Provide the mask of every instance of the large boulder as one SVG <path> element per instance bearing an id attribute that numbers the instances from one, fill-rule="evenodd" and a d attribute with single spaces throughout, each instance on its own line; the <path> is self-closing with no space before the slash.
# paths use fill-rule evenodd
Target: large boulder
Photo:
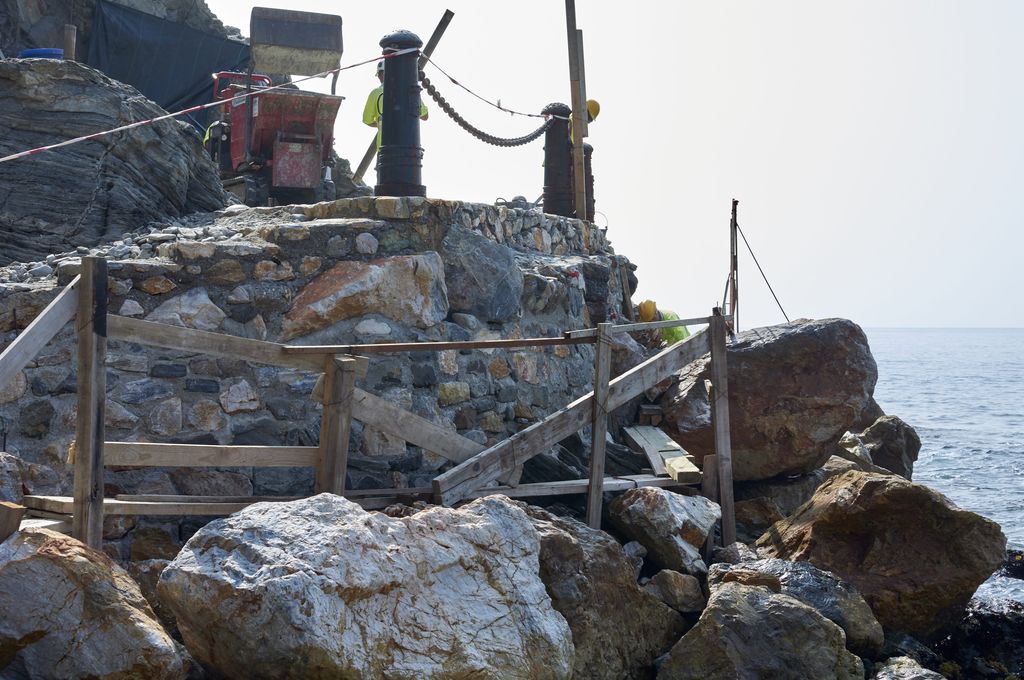
<path id="1" fill-rule="evenodd" d="M 821 570 L 806 562 L 794 562 L 773 558 L 742 563 L 739 568 L 774 576 L 779 579 L 780 591 L 812 607 L 822 615 L 842 628 L 846 635 L 846 646 L 861 657 L 875 658 L 881 650 L 884 643 L 884 632 L 865 600 L 856 590 L 829 572 Z M 713 587 L 724 580 L 726 575 L 737 567 L 720 564 L 712 566 L 709 575 L 709 584 Z"/>
<path id="2" fill-rule="evenodd" d="M 389 257 L 368 262 L 342 261 L 307 284 L 296 296 L 284 318 L 282 328 L 282 340 L 286 341 L 327 327 L 339 321 L 369 314 L 379 314 L 408 326 L 424 328 L 435 325 L 444 319 L 449 311 L 443 264 L 436 252 Z"/>
<path id="3" fill-rule="evenodd" d="M 891 471 L 907 479 L 912 479 L 913 466 L 921 448 L 921 441 L 914 428 L 895 416 L 882 416 L 860 434 L 859 438 L 867 450 L 874 464 Z"/>
<path id="4" fill-rule="evenodd" d="M 619 543 L 606 534 L 574 520 L 555 516 L 541 509 L 523 505 L 540 537 L 540 575 L 555 608 L 568 621 L 576 651 L 572 677 L 615 680 L 646 677 L 655 659 L 670 648 L 685 631 L 685 623 L 680 615 L 637 585 L 632 565 Z"/>
<path id="5" fill-rule="evenodd" d="M 733 476 L 736 481 L 769 479 L 776 476 L 807 473 L 822 465 L 843 433 L 851 427 L 871 403 L 878 372 L 863 330 L 852 322 L 844 319 L 808 320 L 742 332 L 727 348 L 729 404 L 732 438 Z M 699 458 L 715 452 L 705 379 L 710 379 L 710 359 L 706 357 L 683 369 L 676 384 L 660 399 L 664 410 L 663 428 L 691 453 Z"/>
<path id="6" fill-rule="evenodd" d="M 820 485 L 829 479 L 852 469 L 860 469 L 856 464 L 837 456 L 831 456 L 823 466 L 807 474 L 792 476 L 783 476 L 765 480 L 736 483 L 734 492 L 737 503 L 750 500 L 764 499 L 775 504 L 783 516 L 789 516 L 810 499 Z"/>
<path id="7" fill-rule="evenodd" d="M 868 603 L 883 626 L 927 640 L 936 639 L 956 623 L 973 593 L 1004 561 L 1006 538 L 996 523 L 958 507 L 936 491 L 895 476 L 849 471 L 826 482 L 794 515 L 774 525 L 757 541 L 761 554 L 795 561 L 806 560 L 854 585 Z"/>
<path id="8" fill-rule="evenodd" d="M 441 254 L 448 294 L 448 301 L 451 311 L 469 313 L 484 321 L 491 322 L 503 322 L 512 320 L 520 314 L 520 301 L 523 291 L 524 278 L 511 249 L 488 239 L 477 232 L 454 225 L 443 240 Z"/>
<path id="9" fill-rule="evenodd" d="M 5 199 L 0 205 L 0 232 L 4 245 L 0 263 L 38 260 L 50 253 L 72 250 L 77 246 L 91 246 L 152 221 L 170 219 L 194 212 L 216 210 L 224 206 L 225 196 L 216 168 L 201 146 L 199 135 L 190 124 L 172 119 L 0 164 L 0 181 Z M 167 112 L 132 88 L 74 61 L 0 59 L 0 157 L 162 115 Z"/>
<path id="10" fill-rule="evenodd" d="M 975 600 L 970 603 L 967 612 L 950 635 L 939 643 L 936 648 L 941 655 L 961 666 L 966 677 L 1001 677 L 1005 674 L 1024 677 L 1024 603 L 1011 600 L 993 601 L 981 601 Z M 1002 672 L 996 673 L 1002 667 Z"/>
<path id="11" fill-rule="evenodd" d="M 696 576 L 704 576 L 708 570 L 701 557 L 700 550 L 710 532 L 721 517 L 720 506 L 701 496 L 686 496 L 655 487 L 641 487 L 629 490 L 619 496 L 609 505 L 608 515 L 614 527 L 625 536 L 642 544 L 647 550 L 650 558 L 658 567 Z"/>
<path id="12" fill-rule="evenodd" d="M 185 662 L 174 641 L 165 633 L 134 581 L 106 555 L 92 550 L 75 539 L 44 529 L 28 529 L 14 534 L 0 546 L 0 654 L 0 678 L 97 678 L 110 680 L 128 678 L 176 679 L 185 677 Z"/>
<path id="13" fill-rule="evenodd" d="M 797 678 L 863 680 L 864 674 L 862 662 L 846 649 L 843 631 L 812 608 L 787 595 L 771 592 L 768 588 L 731 582 L 713 589 L 707 606 L 697 623 L 673 648 L 658 672 L 658 680 L 726 680 L 768 678 Z"/>
<path id="14" fill-rule="evenodd" d="M 540 541 L 528 515 L 508 498 L 493 495 L 458 509 L 432 508 L 402 519 L 368 512 L 342 497 L 322 494 L 291 503 L 261 503 L 200 529 L 162 573 L 158 586 L 159 595 L 173 613 L 185 644 L 196 660 L 227 678 L 569 678 L 573 671 L 574 649 L 569 625 L 555 610 L 539 576 Z"/>
<path id="15" fill-rule="evenodd" d="M 938 673 L 925 668 L 912 658 L 903 656 L 887 659 L 884 663 L 876 665 L 871 680 L 943 680 L 944 676 Z"/>

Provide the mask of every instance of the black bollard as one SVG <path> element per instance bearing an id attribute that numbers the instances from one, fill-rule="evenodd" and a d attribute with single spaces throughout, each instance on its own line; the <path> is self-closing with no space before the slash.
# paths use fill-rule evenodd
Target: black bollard
<path id="1" fill-rule="evenodd" d="M 381 120 L 381 138 L 375 192 L 376 196 L 426 196 L 425 187 L 422 183 L 422 168 L 423 150 L 420 144 L 420 87 L 418 83 L 418 60 L 421 53 L 417 51 L 385 60 Z M 409 48 L 421 48 L 423 43 L 418 36 L 406 30 L 398 30 L 386 36 L 379 42 L 385 54 Z"/>
<path id="2" fill-rule="evenodd" d="M 594 178 L 592 168 L 592 164 L 593 146 L 588 143 L 584 143 L 585 182 L 586 192 L 586 220 L 593 222 L 595 217 Z"/>
<path id="3" fill-rule="evenodd" d="M 546 106 L 540 113 L 547 115 L 558 116 L 545 132 L 544 163 L 543 209 L 545 213 L 570 217 L 574 215 L 573 206 L 573 188 L 571 176 L 571 167 L 572 163 L 568 116 L 572 113 L 570 107 L 561 103 L 553 103 Z"/>

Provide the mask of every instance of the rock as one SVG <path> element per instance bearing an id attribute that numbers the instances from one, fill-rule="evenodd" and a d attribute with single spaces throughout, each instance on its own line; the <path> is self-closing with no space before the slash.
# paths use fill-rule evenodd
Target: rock
<path id="1" fill-rule="evenodd" d="M 130 557 L 132 561 L 161 560 L 169 560 L 174 558 L 179 551 L 181 546 L 172 536 L 162 529 L 154 527 L 142 527 L 134 530 L 131 534 L 131 540 Z"/>
<path id="2" fill-rule="evenodd" d="M 736 481 L 763 480 L 778 476 L 807 473 L 822 465 L 843 433 L 855 422 L 870 403 L 878 372 L 863 331 L 854 323 L 840 319 L 814 320 L 743 331 L 728 347 L 730 420 L 732 428 L 733 477 Z M 698 459 L 714 452 L 708 397 L 704 381 L 710 378 L 710 361 L 707 356 L 682 371 L 678 383 L 668 390 L 661 401 L 664 411 L 663 429 Z"/>
<path id="3" fill-rule="evenodd" d="M 28 387 L 28 382 L 24 372 L 20 370 L 14 377 L 5 384 L 0 385 L 0 404 L 7 404 L 18 400 L 24 395 Z"/>
<path id="4" fill-rule="evenodd" d="M 660 567 L 698 576 L 706 574 L 707 569 L 699 553 L 708 533 L 720 518 L 721 512 L 716 503 L 699 496 L 684 496 L 655 487 L 642 487 L 627 491 L 615 499 L 608 508 L 609 518 L 618 531 L 629 538 L 640 542 L 647 548 L 650 558 Z"/>
<path id="5" fill-rule="evenodd" d="M 568 624 L 553 608 L 539 576 L 540 540 L 528 516 L 508 498 L 491 496 L 455 509 L 434 507 L 400 520 L 367 511 L 340 496 L 324 494 L 294 502 L 257 504 L 201 528 L 162 573 L 157 591 L 174 615 L 185 644 L 197 660 L 227 678 L 247 678 L 258 668 L 262 677 L 457 678 L 570 678 L 575 652 Z"/>
<path id="6" fill-rule="evenodd" d="M 620 545 L 608 535 L 574 520 L 555 516 L 539 508 L 521 505 L 532 521 L 540 537 L 540 574 L 555 609 L 568 621 L 576 651 L 573 677 L 615 680 L 647 677 L 647 670 L 657 657 L 669 649 L 686 629 L 681 616 L 637 586 L 631 563 Z"/>
<path id="7" fill-rule="evenodd" d="M 160 601 L 157 595 L 157 585 L 160 575 L 170 560 L 160 559 L 151 559 L 142 561 L 133 561 L 128 563 L 127 568 L 128 573 L 138 585 L 141 593 L 149 604 L 157 618 L 168 632 L 176 635 L 176 628 L 173 616 Z"/>
<path id="8" fill-rule="evenodd" d="M 458 381 L 456 382 L 447 382 L 438 384 L 438 403 L 443 406 L 447 406 L 463 402 L 469 400 L 471 396 L 469 383 Z"/>
<path id="9" fill-rule="evenodd" d="M 1000 677 L 1013 675 L 1024 676 L 1024 603 L 1008 600 L 990 602 L 973 600 L 968 607 L 967 614 L 958 623 L 950 636 L 939 643 L 935 648 L 942 656 L 957 663 L 973 677 Z"/>
<path id="10" fill-rule="evenodd" d="M 178 120 L 164 120 L 149 126 L 0 165 L 0 184 L 10 190 L 0 209 L 0 232 L 4 245 L 0 265 L 15 261 L 32 261 L 79 246 L 92 246 L 148 222 L 176 217 L 192 212 L 217 210 L 224 205 L 225 197 L 215 166 L 201 147 L 200 138 L 189 124 Z M 6 130 L 0 143 L 1 156 L 123 125 L 126 121 L 151 119 L 166 112 L 131 88 L 73 60 L 0 60 L 0 117 Z"/>
<path id="11" fill-rule="evenodd" d="M 653 576 L 649 582 L 644 586 L 644 590 L 652 595 L 670 607 L 682 613 L 699 613 L 704 609 L 706 602 L 700 583 L 695 577 L 670 570 L 661 570 Z"/>
<path id="12" fill-rule="evenodd" d="M 158 435 L 169 436 L 174 435 L 181 431 L 182 423 L 182 403 L 180 398 L 172 397 L 156 405 L 150 413 L 149 418 L 149 428 L 151 432 Z"/>
<path id="13" fill-rule="evenodd" d="M 1011 578 L 1024 579 L 1024 550 L 1008 549 L 1005 562 L 1001 571 L 1002 575 Z"/>
<path id="14" fill-rule="evenodd" d="M 758 559 L 756 552 L 746 545 L 737 541 L 727 546 L 715 548 L 712 553 L 711 564 L 721 563 L 726 564 L 738 564 Z"/>
<path id="15" fill-rule="evenodd" d="M 244 379 L 238 379 L 229 383 L 221 391 L 219 399 L 221 406 L 226 413 L 231 414 L 254 411 L 260 409 L 260 401 L 259 397 L 248 381 Z"/>
<path id="16" fill-rule="evenodd" d="M 230 260 L 226 259 L 215 263 L 207 269 L 204 275 L 205 281 L 211 284 L 221 286 L 234 286 L 246 280 L 246 275 L 240 263 L 236 260 Z M 233 302 L 233 299 L 229 297 L 229 302 Z M 179 242 L 179 250 L 181 245 Z"/>
<path id="17" fill-rule="evenodd" d="M 357 335 L 372 336 L 386 336 L 391 335 L 392 331 L 391 326 L 385 322 L 379 321 L 372 319 L 365 319 L 356 324 L 354 329 Z"/>
<path id="18" fill-rule="evenodd" d="M 743 563 L 740 568 L 777 577 L 782 593 L 793 597 L 816 610 L 820 614 L 841 627 L 846 635 L 846 646 L 861 657 L 875 658 L 881 650 L 884 642 L 883 630 L 863 597 L 854 589 L 829 572 L 823 571 L 806 562 L 793 562 L 777 559 L 765 559 Z M 724 565 L 714 565 L 709 573 L 709 586 L 721 581 L 725 575 L 735 568 Z"/>
<path id="19" fill-rule="evenodd" d="M 748 543 L 755 541 L 770 526 L 784 517 L 777 504 L 769 498 L 759 497 L 754 499 L 737 501 L 734 506 L 739 540 Z"/>
<path id="20" fill-rule="evenodd" d="M 161 323 L 207 331 L 218 331 L 227 315 L 211 301 L 206 290 L 202 288 L 193 288 L 180 295 L 165 302 L 160 305 L 146 317 L 147 321 Z"/>
<path id="21" fill-rule="evenodd" d="M 172 395 L 174 391 L 172 387 L 164 382 L 148 378 L 144 378 L 139 380 L 131 381 L 124 384 L 118 400 L 127 404 L 136 405 L 150 402 L 160 399 L 164 399 Z"/>
<path id="22" fill-rule="evenodd" d="M 371 234 L 367 232 L 364 232 L 357 235 L 355 239 L 355 244 L 356 252 L 361 254 L 372 255 L 376 253 L 378 248 L 378 240 Z"/>
<path id="23" fill-rule="evenodd" d="M 755 499 L 765 498 L 773 502 L 784 516 L 789 516 L 810 499 L 823 482 L 832 477 L 852 469 L 857 469 L 857 466 L 836 456 L 831 456 L 824 466 L 807 474 L 790 477 L 781 477 L 760 481 L 739 483 L 735 487 L 736 502 Z"/>
<path id="24" fill-rule="evenodd" d="M 339 321 L 368 314 L 377 314 L 394 320 L 404 325 L 426 328 L 441 322 L 449 312 L 442 261 L 436 253 L 429 252 L 416 255 L 391 257 L 369 262 L 342 261 L 310 282 L 298 293 L 283 321 L 282 340 L 286 341 L 326 327 Z"/>
<path id="25" fill-rule="evenodd" d="M 623 550 L 633 569 L 634 575 L 634 581 L 638 580 L 643 567 L 644 561 L 648 551 L 642 544 L 637 541 L 629 541 L 623 545 Z"/>
<path id="26" fill-rule="evenodd" d="M 50 430 L 51 422 L 56 414 L 54 407 L 47 400 L 35 400 L 20 409 L 18 416 L 18 431 L 26 437 L 35 438 L 41 438 L 48 434 Z"/>
<path id="27" fill-rule="evenodd" d="M 958 507 L 937 492 L 896 476 L 849 471 L 826 482 L 794 515 L 776 524 L 758 542 L 761 554 L 797 561 L 808 561 L 852 584 L 864 597 L 882 625 L 928 641 L 939 637 L 956 623 L 977 587 L 1002 565 L 1007 540 L 996 523 Z"/>
<path id="28" fill-rule="evenodd" d="M 238 472 L 204 468 L 181 467 L 173 469 L 170 473 L 170 478 L 174 485 L 181 494 L 192 496 L 214 496 L 245 497 L 253 495 L 253 486 L 250 478 L 244 474 Z"/>
<path id="29" fill-rule="evenodd" d="M 737 678 L 805 678 L 862 680 L 864 673 L 862 661 L 845 649 L 844 634 L 840 628 L 814 610 L 788 595 L 773 593 L 764 588 L 727 583 L 713 590 L 707 606 L 697 623 L 672 649 L 657 675 L 658 680 L 733 680 Z"/>
<path id="30" fill-rule="evenodd" d="M 159 295 L 167 293 L 178 286 L 165 276 L 153 276 L 142 281 L 138 284 L 138 288 L 149 295 Z"/>
<path id="31" fill-rule="evenodd" d="M 444 239 L 441 251 L 448 294 L 448 302 L 451 310 L 472 315 L 483 321 L 502 322 L 513 320 L 520 314 L 520 302 L 523 292 L 523 275 L 510 248 L 497 244 L 476 232 L 460 227 L 451 227 Z"/>
<path id="32" fill-rule="evenodd" d="M 143 307 L 139 303 L 134 300 L 129 299 L 124 301 L 119 310 L 118 314 L 122 316 L 132 317 L 144 315 L 145 311 Z"/>
<path id="33" fill-rule="evenodd" d="M 62 678 L 130 678 L 177 679 L 185 677 L 185 664 L 173 641 L 162 628 L 133 580 L 106 555 L 94 551 L 72 538 L 44 529 L 29 529 L 16 533 L 0 546 L 0 610 L 6 614 L 0 618 L 0 673 L 3 677 Z"/>
<path id="34" fill-rule="evenodd" d="M 873 680 L 944 680 L 944 675 L 925 669 L 913 659 L 908 657 L 893 657 L 880 664 L 875 666 Z"/>
<path id="35" fill-rule="evenodd" d="M 294 279 L 295 275 L 289 262 L 280 263 L 269 260 L 263 260 L 256 263 L 253 268 L 253 278 L 259 281 L 286 281 Z"/>
<path id="36" fill-rule="evenodd" d="M 874 464 L 891 471 L 909 480 L 912 478 L 913 464 L 917 459 L 921 446 L 921 440 L 914 429 L 896 416 L 882 416 L 858 436 L 868 451 Z"/>
<path id="37" fill-rule="evenodd" d="M 202 432 L 214 432 L 227 426 L 227 419 L 221 407 L 218 403 L 205 399 L 197 401 L 191 408 L 188 415 L 188 422 L 191 427 Z"/>

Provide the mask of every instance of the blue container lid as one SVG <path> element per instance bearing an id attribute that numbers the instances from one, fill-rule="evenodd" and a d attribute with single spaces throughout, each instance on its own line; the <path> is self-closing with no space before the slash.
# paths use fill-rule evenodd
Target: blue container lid
<path id="1" fill-rule="evenodd" d="M 38 58 L 63 59 L 64 55 L 63 49 L 59 48 L 35 48 L 22 50 L 18 55 L 19 58 Z"/>

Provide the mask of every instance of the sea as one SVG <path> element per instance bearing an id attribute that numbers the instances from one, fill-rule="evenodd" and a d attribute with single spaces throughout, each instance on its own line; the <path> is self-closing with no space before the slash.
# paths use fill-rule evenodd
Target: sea
<path id="1" fill-rule="evenodd" d="M 940 491 L 959 506 L 999 522 L 1011 548 L 1024 549 L 1024 329 L 870 329 L 865 329 L 879 374 L 874 398 L 887 414 L 898 416 L 916 429 L 923 443 L 913 471 L 913 480 Z M 987 600 L 1024 600 L 1024 581 L 996 574 L 980 587 L 975 597 Z"/>

